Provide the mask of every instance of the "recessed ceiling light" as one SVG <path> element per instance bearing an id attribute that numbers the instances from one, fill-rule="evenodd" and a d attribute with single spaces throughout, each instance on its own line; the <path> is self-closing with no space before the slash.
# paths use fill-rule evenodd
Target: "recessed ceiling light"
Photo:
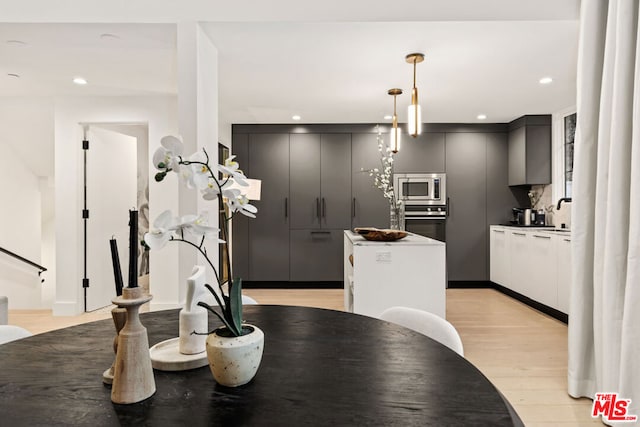
<path id="1" fill-rule="evenodd" d="M 540 85 L 541 84 L 548 84 L 552 83 L 553 79 L 550 77 L 544 77 L 539 80 Z"/>
<path id="2" fill-rule="evenodd" d="M 26 42 L 19 40 L 8 40 L 7 39 L 6 44 L 13 46 L 19 47 L 22 46 L 26 46 L 27 44 Z"/>
<path id="3" fill-rule="evenodd" d="M 20 75 L 15 73 L 8 73 L 7 76 L 14 78 L 20 78 Z"/>
<path id="4" fill-rule="evenodd" d="M 392 118 L 392 116 L 390 115 L 385 115 L 384 118 L 386 120 L 391 120 Z"/>
<path id="5" fill-rule="evenodd" d="M 484 114 L 480 114 L 476 117 L 478 118 L 476 119 L 483 120 L 487 119 L 487 116 Z"/>
<path id="6" fill-rule="evenodd" d="M 293 115 L 292 118 L 293 120 L 297 121 L 301 120 L 301 116 L 297 115 Z"/>
<path id="7" fill-rule="evenodd" d="M 73 79 L 73 83 L 77 84 L 78 85 L 85 85 L 87 84 L 87 80 L 81 77 L 77 77 Z"/>

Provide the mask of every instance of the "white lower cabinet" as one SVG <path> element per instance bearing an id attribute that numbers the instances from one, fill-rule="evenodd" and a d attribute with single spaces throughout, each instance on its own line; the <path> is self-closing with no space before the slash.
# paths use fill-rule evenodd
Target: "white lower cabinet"
<path id="1" fill-rule="evenodd" d="M 530 274 L 531 263 L 530 258 L 529 237 L 527 233 L 519 231 L 509 231 L 510 237 L 511 250 L 506 261 L 510 268 L 510 284 L 502 285 L 521 294 L 526 295 L 529 289 L 528 278 Z"/>
<path id="2" fill-rule="evenodd" d="M 529 260 L 530 264 L 529 273 L 526 278 L 523 278 L 526 288 L 524 294 L 530 298 L 553 308 L 557 308 L 557 286 L 556 282 L 557 256 L 554 236 L 547 233 L 532 232 L 534 233 L 527 233 L 529 238 Z"/>
<path id="3" fill-rule="evenodd" d="M 501 284 L 507 288 L 510 284 L 510 264 L 504 260 L 509 259 L 510 245 L 510 234 L 504 227 L 490 226 L 490 279 L 492 282 Z"/>
<path id="4" fill-rule="evenodd" d="M 569 234 L 557 233 L 546 230 L 527 230 L 522 228 L 512 227 L 490 226 L 490 277 L 491 281 L 564 313 L 568 313 L 569 303 L 569 292 L 571 281 L 571 238 Z"/>
<path id="5" fill-rule="evenodd" d="M 554 236 L 557 241 L 557 251 L 558 255 L 557 259 L 558 263 L 557 274 L 557 282 L 558 286 L 557 291 L 558 306 L 557 309 L 565 313 L 569 313 L 569 303 L 570 291 L 572 280 L 572 271 L 571 240 L 570 236 Z"/>

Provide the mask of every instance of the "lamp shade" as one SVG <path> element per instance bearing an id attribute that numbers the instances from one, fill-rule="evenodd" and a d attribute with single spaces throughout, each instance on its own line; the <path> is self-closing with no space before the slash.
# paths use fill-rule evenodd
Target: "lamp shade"
<path id="1" fill-rule="evenodd" d="M 420 105 L 409 105 L 408 110 L 408 134 L 415 136 L 421 134 L 422 130 L 421 108 Z M 416 107 L 417 109 L 417 115 L 416 113 Z M 418 117 L 416 121 L 416 116 Z"/>
<path id="2" fill-rule="evenodd" d="M 241 194 L 245 196 L 250 200 L 260 200 L 261 192 L 261 180 L 253 179 L 244 179 L 250 184 L 247 186 L 241 186 L 235 182 L 228 188 L 236 189 L 240 190 Z"/>
<path id="3" fill-rule="evenodd" d="M 253 179 L 247 179 L 249 186 L 243 188 L 247 188 L 246 193 L 244 191 L 243 194 L 250 200 L 260 200 L 261 194 L 261 180 Z"/>
<path id="4" fill-rule="evenodd" d="M 400 150 L 401 136 L 401 128 L 397 127 L 393 127 L 391 128 L 390 137 L 390 146 L 393 152 L 395 153 L 399 151 Z"/>

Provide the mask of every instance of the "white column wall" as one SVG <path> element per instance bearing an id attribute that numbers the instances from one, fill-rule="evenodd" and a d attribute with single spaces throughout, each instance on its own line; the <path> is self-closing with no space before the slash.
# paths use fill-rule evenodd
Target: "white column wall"
<path id="1" fill-rule="evenodd" d="M 2 142 L 3 150 L 3 165 L 0 169 L 0 198 L 2 205 L 0 212 L 0 246 L 33 262 L 41 264 L 40 244 L 41 234 L 41 202 L 38 178 L 33 174 L 8 144 Z M 0 253 L 0 295 L 8 296 L 10 309 L 34 309 L 41 308 L 41 285 L 36 269 L 4 253 Z"/>
<path id="2" fill-rule="evenodd" d="M 177 107 L 176 98 L 172 96 L 151 97 L 100 97 L 60 98 L 55 100 L 55 169 L 56 267 L 56 295 L 53 310 L 54 315 L 74 315 L 83 311 L 83 292 L 82 288 L 83 266 L 83 228 L 81 214 L 83 203 L 83 159 L 81 146 L 82 134 L 80 123 L 146 123 L 149 129 L 149 158 L 159 146 L 160 138 L 167 134 L 175 134 L 177 129 Z M 150 259 L 152 280 L 150 284 L 155 304 L 175 307 L 178 301 L 178 251 L 173 247 L 168 247 L 163 250 L 153 252 Z M 155 170 L 150 167 L 150 218 L 155 218 L 165 209 L 178 210 L 177 180 L 159 183 L 154 181 Z M 104 159 L 117 167 L 119 159 Z"/>
<path id="3" fill-rule="evenodd" d="M 185 147 L 185 154 L 189 155 L 199 150 L 206 149 L 212 164 L 217 163 L 218 125 L 218 50 L 197 22 L 183 22 L 178 24 L 178 84 L 179 128 Z M 205 202 L 196 191 L 181 187 L 180 191 L 180 215 L 205 211 L 209 212 L 212 225 L 218 227 L 217 202 Z M 180 301 L 184 300 L 187 287 L 182 285 L 190 275 L 195 263 L 203 263 L 203 259 L 199 260 L 193 248 L 183 244 L 180 248 Z M 210 260 L 217 266 L 219 249 L 216 243 L 208 243 L 207 248 Z M 213 285 L 215 281 L 213 273 L 208 267 L 207 272 L 207 282 Z"/>

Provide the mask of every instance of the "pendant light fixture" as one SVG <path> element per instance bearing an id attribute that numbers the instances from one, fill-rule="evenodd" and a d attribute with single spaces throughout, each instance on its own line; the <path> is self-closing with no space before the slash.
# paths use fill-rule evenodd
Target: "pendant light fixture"
<path id="1" fill-rule="evenodd" d="M 413 64 L 413 85 L 411 97 L 411 103 L 408 108 L 408 133 L 415 138 L 421 133 L 422 123 L 420 106 L 418 102 L 418 91 L 416 85 L 416 64 L 424 61 L 424 54 L 420 53 L 411 53 L 406 56 L 406 62 Z"/>
<path id="2" fill-rule="evenodd" d="M 388 94 L 393 96 L 394 102 L 394 106 L 392 120 L 392 126 L 390 134 L 390 146 L 393 153 L 397 153 L 400 148 L 401 130 L 398 126 L 398 122 L 396 110 L 396 100 L 397 96 L 402 94 L 402 89 L 397 88 L 393 88 L 388 90 Z"/>

